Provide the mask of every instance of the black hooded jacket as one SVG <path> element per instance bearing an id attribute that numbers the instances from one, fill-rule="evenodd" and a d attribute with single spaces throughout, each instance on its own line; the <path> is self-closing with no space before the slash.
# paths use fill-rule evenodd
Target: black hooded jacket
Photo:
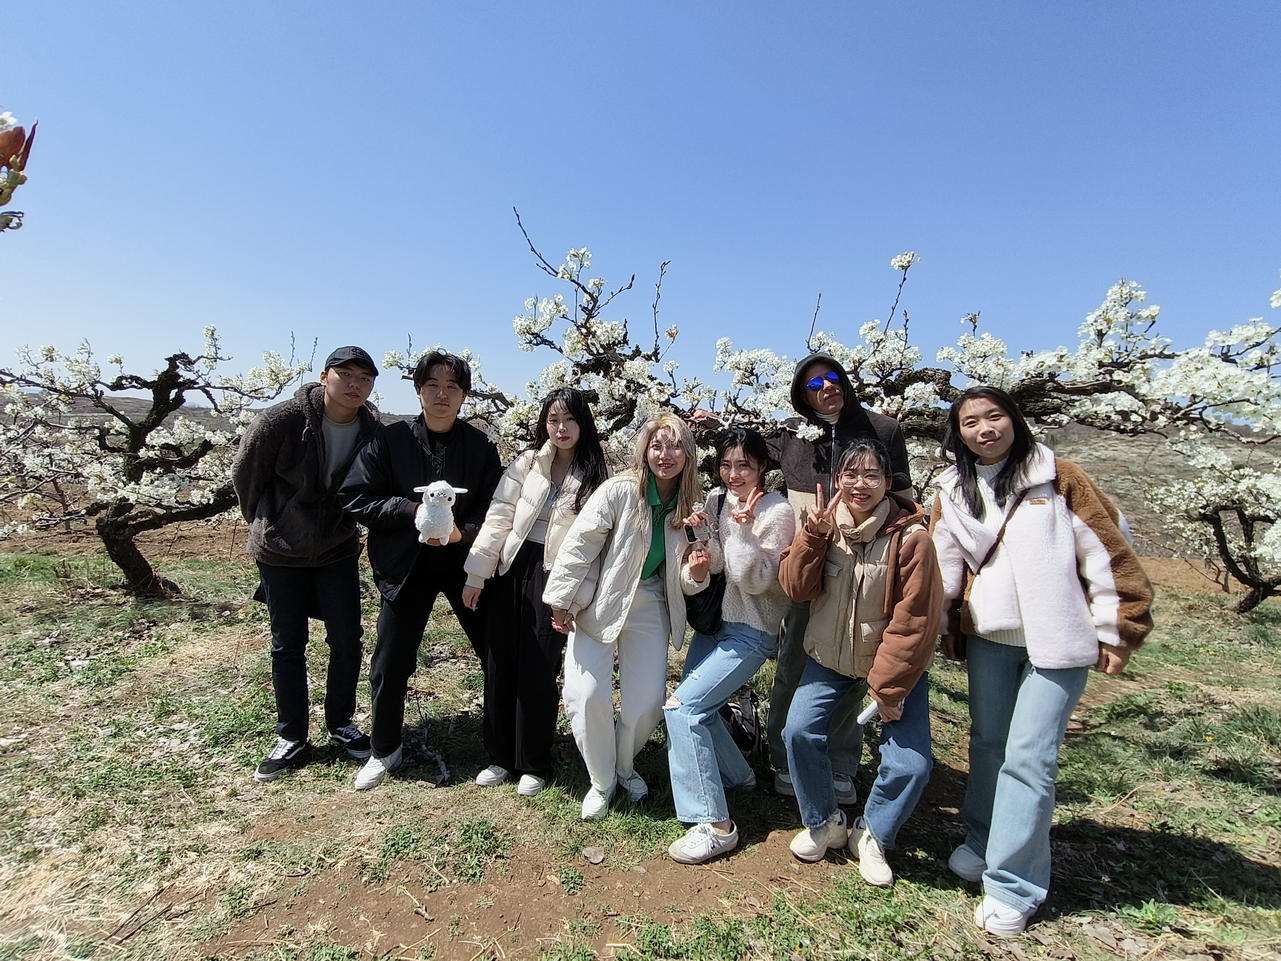
<path id="1" fill-rule="evenodd" d="M 369 530 L 368 553 L 378 589 L 389 601 L 394 600 L 411 572 L 421 549 L 443 552 L 438 556 L 456 564 L 461 578 L 464 561 L 484 518 L 504 470 L 496 448 L 483 432 L 457 418 L 447 438 L 442 459 L 443 469 L 438 469 L 432 455 L 423 416 L 384 427 L 356 458 L 338 495 L 340 505 Z M 453 508 L 455 524 L 463 538 L 456 544 L 423 548 L 414 520 L 422 496 L 413 489 L 442 479 L 467 491 L 458 495 Z"/>
<path id="2" fill-rule="evenodd" d="M 893 473 L 888 489 L 910 492 L 911 482 L 907 450 L 901 428 L 896 419 L 867 410 L 859 401 L 842 365 L 828 353 L 819 351 L 804 357 L 796 366 L 791 389 L 792 405 L 803 420 L 788 421 L 784 432 L 770 441 L 771 452 L 783 471 L 790 499 L 798 503 L 793 494 L 807 495 L 812 499 L 817 485 L 822 484 L 829 497 L 835 485 L 835 462 L 842 450 L 855 439 L 877 438 L 889 452 Z M 803 378 L 805 371 L 817 361 L 828 362 L 839 373 L 844 403 L 837 422 L 830 425 L 816 414 L 809 402 L 809 393 Z M 800 439 L 794 431 L 803 423 L 811 424 L 823 430 L 823 436 L 812 441 Z"/>
<path id="3" fill-rule="evenodd" d="M 243 435 L 232 467 L 233 483 L 245 521 L 249 524 L 248 551 L 255 560 L 274 566 L 295 567 L 323 566 L 359 554 L 362 547 L 356 523 L 340 509 L 335 496 L 352 461 L 339 466 L 327 487 L 325 476 L 326 461 L 323 419 L 324 386 L 311 382 L 299 388 L 293 398 L 260 413 Z M 379 413 L 369 402 L 359 409 L 359 437 L 352 458 L 372 438 L 379 426 Z"/>

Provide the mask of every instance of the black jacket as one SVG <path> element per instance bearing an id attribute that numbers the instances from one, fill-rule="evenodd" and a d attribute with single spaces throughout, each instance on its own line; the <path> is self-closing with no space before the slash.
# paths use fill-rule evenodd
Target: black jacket
<path id="1" fill-rule="evenodd" d="M 378 588 L 384 597 L 393 601 L 409 575 L 422 549 L 444 552 L 450 563 L 456 562 L 460 573 L 470 546 L 480 528 L 503 471 L 497 449 L 481 431 L 457 419 L 447 438 L 441 471 L 436 469 L 422 415 L 414 420 L 395 423 L 383 428 L 356 458 L 338 494 L 339 504 L 369 530 L 368 554 Z M 457 544 L 428 548 L 419 541 L 414 519 L 422 496 L 413 489 L 442 479 L 467 492 L 458 495 L 452 512 L 463 539 Z"/>
<path id="2" fill-rule="evenodd" d="M 771 452 L 782 470 L 788 490 L 813 495 L 817 484 L 822 484 L 830 497 L 834 488 L 835 460 L 849 443 L 860 438 L 878 438 L 889 452 L 893 473 L 888 489 L 909 492 L 912 485 L 907 450 L 900 425 L 895 419 L 866 409 L 859 401 L 842 365 L 826 352 L 815 352 L 803 359 L 796 365 L 791 391 L 792 406 L 803 419 L 788 421 L 784 432 L 770 441 Z M 816 361 L 827 361 L 839 373 L 845 401 L 838 422 L 832 425 L 821 419 L 809 404 L 807 388 L 802 380 L 803 372 Z M 823 430 L 823 436 L 812 441 L 802 440 L 793 432 L 803 423 L 811 424 Z"/>
<path id="3" fill-rule="evenodd" d="M 261 412 L 242 436 L 232 469 L 233 485 L 249 530 L 247 550 L 255 560 L 271 565 L 291 567 L 322 566 L 359 554 L 362 546 L 355 521 L 340 509 L 335 495 L 352 461 L 339 466 L 328 488 L 325 484 L 325 442 L 322 428 L 324 387 L 313 382 L 300 387 L 293 398 Z M 353 458 L 379 429 L 379 411 L 368 402 L 357 412 L 361 427 Z"/>

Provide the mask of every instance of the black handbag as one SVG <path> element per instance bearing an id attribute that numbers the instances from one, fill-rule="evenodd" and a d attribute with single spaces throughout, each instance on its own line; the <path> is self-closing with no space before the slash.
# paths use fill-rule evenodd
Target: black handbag
<path id="1" fill-rule="evenodd" d="M 710 584 L 699 593 L 685 596 L 687 623 L 697 632 L 706 635 L 716 635 L 723 626 L 722 606 L 726 588 L 726 578 L 724 572 L 716 574 L 709 574 Z M 718 523 L 727 493 L 722 491 L 716 503 L 716 515 Z"/>

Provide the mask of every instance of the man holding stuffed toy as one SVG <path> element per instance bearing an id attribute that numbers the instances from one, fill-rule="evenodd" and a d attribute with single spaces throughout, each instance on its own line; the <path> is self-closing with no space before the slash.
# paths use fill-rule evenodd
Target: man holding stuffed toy
<path id="1" fill-rule="evenodd" d="M 471 369 L 464 359 L 439 350 L 427 353 L 414 369 L 413 382 L 423 411 L 419 418 L 386 426 L 359 454 L 337 496 L 344 509 L 369 530 L 369 558 L 382 599 L 370 672 L 372 696 L 372 754 L 355 779 L 356 789 L 374 788 L 403 763 L 402 732 L 408 680 L 414 672 L 424 631 L 438 595 L 444 593 L 484 668 L 484 606 L 473 612 L 461 601 L 466 579 L 463 565 L 503 472 L 497 449 L 482 432 L 458 417 L 471 386 Z M 457 490 L 453 507 L 454 527 L 448 538 L 420 540 L 415 520 L 424 505 L 419 489 L 443 479 Z"/>

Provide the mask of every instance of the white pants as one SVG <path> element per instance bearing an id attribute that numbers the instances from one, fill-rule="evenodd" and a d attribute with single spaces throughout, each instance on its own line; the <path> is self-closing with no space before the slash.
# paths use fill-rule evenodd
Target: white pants
<path id="1" fill-rule="evenodd" d="M 569 636 L 565 656 L 564 704 L 576 742 L 586 764 L 593 789 L 610 795 L 617 780 L 631 777 L 635 757 L 663 717 L 662 705 L 666 695 L 667 651 L 671 628 L 662 574 L 641 581 L 616 645 L 601 641 L 576 628 Z M 615 722 L 612 680 L 616 647 L 621 701 L 617 726 Z"/>

